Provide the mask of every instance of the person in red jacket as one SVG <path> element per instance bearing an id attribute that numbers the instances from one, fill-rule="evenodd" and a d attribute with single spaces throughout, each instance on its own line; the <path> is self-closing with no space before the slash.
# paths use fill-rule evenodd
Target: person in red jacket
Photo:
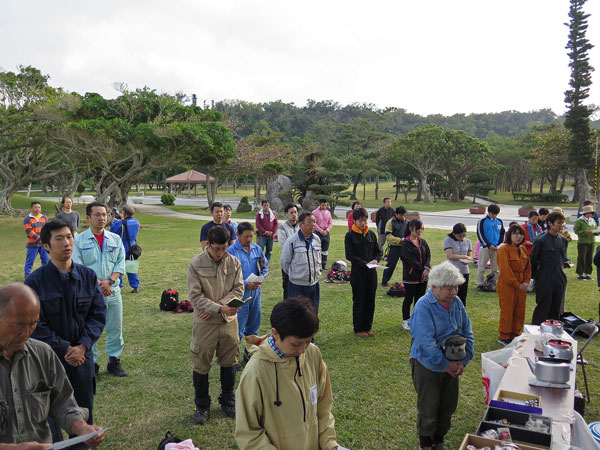
<path id="1" fill-rule="evenodd" d="M 278 222 L 276 213 L 271 210 L 269 201 L 263 199 L 261 203 L 261 208 L 256 216 L 256 225 L 259 237 L 258 244 L 264 253 L 267 260 L 270 261 L 274 238 L 278 228 Z"/>
<path id="2" fill-rule="evenodd" d="M 33 201 L 30 206 L 30 214 L 24 219 L 23 224 L 27 237 L 27 243 L 26 247 L 27 251 L 26 256 L 26 260 L 24 268 L 24 277 L 26 278 L 31 272 L 37 254 L 40 254 L 41 265 L 46 265 L 49 260 L 49 255 L 42 245 L 40 236 L 41 230 L 44 225 L 48 221 L 47 216 L 42 214 L 42 208 L 40 203 L 36 201 Z"/>
<path id="3" fill-rule="evenodd" d="M 542 228 L 538 223 L 539 219 L 539 215 L 537 211 L 533 210 L 528 213 L 528 221 L 523 224 L 523 228 L 525 232 L 525 238 L 523 243 L 530 256 L 533 248 L 533 244 L 536 238 L 544 232 Z"/>

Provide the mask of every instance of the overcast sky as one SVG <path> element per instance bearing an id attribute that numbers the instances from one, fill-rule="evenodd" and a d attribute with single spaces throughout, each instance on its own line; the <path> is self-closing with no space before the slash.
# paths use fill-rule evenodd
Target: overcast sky
<path id="1" fill-rule="evenodd" d="M 569 70 L 566 49 L 569 0 L 459 0 L 331 1 L 169 0 L 106 0 L 98 1 L 0 0 L 0 69 L 14 71 L 19 64 L 35 66 L 51 77 L 51 85 L 80 93 L 97 92 L 108 98 L 118 95 L 113 86 L 115 82 L 126 82 L 130 89 L 147 86 L 162 92 L 196 94 L 199 100 L 239 99 L 256 102 L 279 100 L 304 105 L 307 99 L 373 103 L 380 107 L 395 106 L 418 114 L 491 112 L 551 108 L 557 114 L 564 113 L 564 91 L 568 88 Z M 591 64 L 596 67 L 589 103 L 600 103 L 600 1 L 589 0 L 585 8 L 590 16 L 587 38 L 598 45 L 590 53 Z"/>

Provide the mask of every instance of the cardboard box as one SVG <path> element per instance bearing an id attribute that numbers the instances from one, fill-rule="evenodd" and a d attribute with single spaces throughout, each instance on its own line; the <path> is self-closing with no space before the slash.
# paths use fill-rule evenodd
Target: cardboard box
<path id="1" fill-rule="evenodd" d="M 502 441 L 491 439 L 483 438 L 483 437 L 471 434 L 466 434 L 459 449 L 460 450 L 466 450 L 467 445 L 472 445 L 476 447 L 476 448 L 489 447 L 493 449 L 496 445 L 501 445 Z M 539 448 L 528 445 L 516 443 L 521 450 L 539 450 Z"/>
<path id="2" fill-rule="evenodd" d="M 532 395 L 505 390 L 500 390 L 498 395 L 497 400 L 510 403 L 514 403 L 524 405 L 526 400 L 538 400 L 538 408 L 542 408 L 541 396 Z"/>

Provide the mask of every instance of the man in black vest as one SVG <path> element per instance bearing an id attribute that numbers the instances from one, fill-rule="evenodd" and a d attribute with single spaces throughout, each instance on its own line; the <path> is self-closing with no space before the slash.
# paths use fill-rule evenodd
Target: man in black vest
<path id="1" fill-rule="evenodd" d="M 386 240 L 388 243 L 390 251 L 387 260 L 387 267 L 383 273 L 382 282 L 382 286 L 387 286 L 387 285 L 393 274 L 398 260 L 400 256 L 400 248 L 405 236 L 405 231 L 408 221 L 405 217 L 407 212 L 404 206 L 400 206 L 395 209 L 395 217 L 387 222 L 385 229 Z"/>

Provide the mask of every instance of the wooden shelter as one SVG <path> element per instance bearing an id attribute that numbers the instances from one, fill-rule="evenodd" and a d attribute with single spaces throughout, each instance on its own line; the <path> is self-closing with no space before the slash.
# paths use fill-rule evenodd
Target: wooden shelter
<path id="1" fill-rule="evenodd" d="M 194 196 L 198 195 L 197 194 L 197 185 L 201 183 L 207 183 L 207 178 L 206 174 L 199 172 L 195 170 L 190 170 L 183 173 L 178 174 L 168 178 L 164 181 L 168 184 L 173 185 L 178 185 L 178 191 L 181 192 L 184 185 L 187 185 L 188 189 L 188 197 L 191 197 L 191 185 L 194 185 Z M 211 182 L 215 181 L 215 177 L 209 177 L 208 181 Z"/>

